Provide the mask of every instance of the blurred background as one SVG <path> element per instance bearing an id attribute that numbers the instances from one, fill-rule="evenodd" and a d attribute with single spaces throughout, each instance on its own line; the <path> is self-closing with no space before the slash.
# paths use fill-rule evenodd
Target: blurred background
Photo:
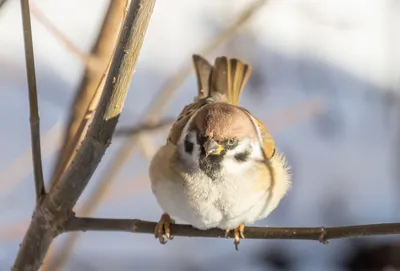
<path id="1" fill-rule="evenodd" d="M 150 190 L 147 168 L 151 157 L 167 136 L 168 125 L 133 138 L 128 131 L 141 123 L 155 108 L 160 111 L 152 120 L 167 121 L 177 116 L 183 106 L 191 102 L 196 92 L 196 83 L 191 68 L 191 54 L 200 52 L 211 61 L 220 54 L 240 58 L 253 66 L 253 73 L 241 99 L 241 104 L 263 120 L 274 136 L 279 150 L 285 153 L 292 168 L 293 186 L 278 208 L 266 219 L 256 224 L 262 226 L 333 226 L 399 221 L 400 214 L 400 2 L 396 0 L 278 0 L 262 1 L 236 0 L 202 1 L 169 0 L 157 1 L 114 138 L 112 143 L 75 209 L 78 215 L 114 218 L 136 218 L 158 222 L 161 212 Z M 400 242 L 397 236 L 333 240 L 326 247 L 315 241 L 267 240 L 242 240 L 239 252 L 235 251 L 231 239 L 199 239 L 178 237 L 162 247 L 152 235 L 106 232 L 89 232 L 82 234 L 65 234 L 55 239 L 41 270 L 86 270 L 90 271 L 121 270 L 368 270 L 400 270 Z M 85 70 L 85 57 L 91 52 L 110 4 L 107 0 L 31 0 L 33 34 L 40 109 L 44 171 L 47 188 L 62 144 L 71 109 Z M 0 1 L 0 178 L 0 270 L 7 270 L 11 267 L 32 214 L 35 198 L 30 148 L 29 115 L 23 41 L 19 0 Z M 171 89 L 162 104 L 155 102 L 167 89 Z"/>

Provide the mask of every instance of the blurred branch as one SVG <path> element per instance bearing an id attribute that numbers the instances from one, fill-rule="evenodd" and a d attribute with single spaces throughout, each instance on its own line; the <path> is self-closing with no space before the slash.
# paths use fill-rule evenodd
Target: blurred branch
<path id="1" fill-rule="evenodd" d="M 24 40 L 25 54 L 27 76 L 29 92 L 30 120 L 31 139 L 32 149 L 32 157 L 34 168 L 34 176 L 36 195 L 36 200 L 38 200 L 45 194 L 45 190 L 43 176 L 41 152 L 40 135 L 40 122 L 36 84 L 36 80 L 33 48 L 31 24 L 30 17 L 29 0 L 21 0 L 21 12 L 22 16 Z"/>
<path id="2" fill-rule="evenodd" d="M 268 127 L 274 132 L 281 131 L 302 121 L 316 115 L 326 111 L 326 106 L 324 98 L 318 95 L 316 95 L 308 99 L 300 102 L 294 105 L 274 112 L 270 114 L 271 118 L 270 120 L 266 122 Z"/>
<path id="3" fill-rule="evenodd" d="M 99 87 L 102 76 L 107 73 L 107 66 L 109 65 L 114 49 L 116 39 L 119 33 L 119 28 L 124 17 L 124 12 L 127 4 L 127 0 L 115 0 L 110 2 L 108 10 L 103 22 L 100 32 L 91 52 L 91 65 L 87 65 L 79 88 L 76 95 L 67 127 L 66 135 L 59 155 L 55 165 L 51 180 L 51 187 L 59 181 L 67 166 L 75 154 L 74 150 L 80 145 L 81 141 L 76 142 L 74 139 L 78 139 L 83 137 L 82 133 L 86 130 L 81 128 L 81 134 L 77 136 L 79 127 L 85 122 L 84 116 L 89 107 L 94 107 L 89 104 L 96 102 L 96 89 L 103 89 Z"/>
<path id="4" fill-rule="evenodd" d="M 67 38 L 63 34 L 43 13 L 37 6 L 34 1 L 30 0 L 31 10 L 32 13 L 37 20 L 58 40 L 66 47 L 68 51 L 69 51 L 79 58 L 86 66 L 89 66 L 90 60 L 90 55 L 89 55 L 84 52 L 83 52 L 77 47 Z"/>
<path id="5" fill-rule="evenodd" d="M 89 103 L 84 115 L 76 132 L 70 143 L 64 151 L 59 154 L 64 159 L 60 161 L 60 166 L 59 170 L 56 175 L 56 177 L 53 181 L 57 182 L 61 178 L 63 173 L 69 166 L 76 154 L 76 150 L 77 150 L 80 144 L 84 139 L 87 133 L 89 126 L 93 119 L 94 114 L 100 100 L 101 95 L 102 95 L 105 83 L 106 75 L 105 73 L 102 78 L 98 87 Z"/>
<path id="6" fill-rule="evenodd" d="M 155 124 L 142 124 L 132 128 L 121 128 L 117 130 L 116 129 L 115 136 L 133 136 L 137 135 L 141 133 L 148 133 L 150 132 L 162 130 L 171 127 L 172 125 L 175 121 L 174 119 L 166 119 L 168 120 L 163 120 Z"/>
<path id="7" fill-rule="evenodd" d="M 145 35 L 155 1 L 145 0 L 132 0 L 129 5 L 119 40 L 102 95 L 92 123 L 88 130 L 87 134 L 71 164 L 61 178 L 44 198 L 36 206 L 31 223 L 26 233 L 14 263 L 13 271 L 20 270 L 38 270 L 47 251 L 54 237 L 58 235 L 73 215 L 72 209 L 85 188 L 109 145 L 119 117 L 133 72 Z"/>
<path id="8" fill-rule="evenodd" d="M 137 143 L 140 148 L 141 151 L 143 156 L 147 159 L 150 160 L 156 152 L 157 150 L 157 146 L 154 146 L 148 136 L 141 136 L 137 138 Z"/>
<path id="9" fill-rule="evenodd" d="M 13 161 L 5 168 L 0 172 L 0 180 L 7 180 L 7 182 L 1 183 L 0 196 L 3 196 L 9 194 L 11 189 L 17 185 L 23 178 L 30 174 L 32 170 L 32 166 L 31 147 L 30 147 L 25 151 L 17 158 Z M 48 156 L 56 152 L 59 148 L 60 141 L 61 137 L 61 122 L 56 122 L 50 130 L 45 133 L 41 135 L 43 143 L 41 147 L 42 155 L 42 159 L 44 159 Z"/>
<path id="10" fill-rule="evenodd" d="M 400 223 L 384 223 L 380 224 L 371 224 L 351 226 L 335 227 L 246 227 L 244 233 L 246 239 L 266 239 L 317 240 L 325 244 L 331 239 L 337 239 L 355 237 L 361 237 L 381 235 L 395 235 L 400 234 Z M 66 225 L 65 232 L 78 231 L 119 231 L 137 233 L 154 234 L 154 230 L 157 223 L 153 222 L 144 221 L 136 219 L 114 219 L 92 218 L 81 218 L 77 217 L 71 219 L 69 224 Z M 225 230 L 215 228 L 207 230 L 199 230 L 189 225 L 177 224 L 171 224 L 171 233 L 175 236 L 198 237 L 224 238 L 225 234 Z"/>
<path id="11" fill-rule="evenodd" d="M 90 196 L 88 200 L 83 204 L 84 208 L 80 214 L 84 216 L 88 216 L 94 211 L 108 189 L 113 180 L 117 179 L 116 177 L 124 165 L 127 160 L 132 154 L 137 141 L 137 137 L 142 134 L 139 132 L 130 135 L 114 157 L 116 157 L 106 171 L 104 176 L 99 182 L 97 186 Z M 144 118 L 143 125 L 156 125 L 160 118 L 164 109 L 170 102 L 179 88 L 192 71 L 191 62 L 177 71 L 176 75 L 171 78 L 167 82 L 157 98 L 152 104 L 149 109 L 144 111 L 146 115 Z M 202 54 L 208 54 L 214 50 L 225 41 L 232 38 L 236 33 L 267 1 L 265 0 L 258 0 L 247 7 L 229 26 L 202 49 L 198 51 Z M 67 261 L 79 236 L 75 234 L 65 241 L 60 249 L 62 255 L 55 257 L 57 262 L 51 265 L 52 270 L 58 269 L 61 265 Z"/>
<path id="12" fill-rule="evenodd" d="M 7 3 L 7 0 L 0 0 L 0 10 L 3 8 L 5 3 Z"/>

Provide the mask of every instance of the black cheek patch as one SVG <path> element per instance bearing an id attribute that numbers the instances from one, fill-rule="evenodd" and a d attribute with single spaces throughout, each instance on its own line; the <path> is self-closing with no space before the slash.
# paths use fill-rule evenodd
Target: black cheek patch
<path id="1" fill-rule="evenodd" d="M 240 162 L 244 162 L 248 161 L 248 160 L 250 156 L 250 152 L 247 150 L 241 153 L 235 154 L 235 156 L 234 157 L 236 161 Z"/>
<path id="2" fill-rule="evenodd" d="M 194 144 L 190 142 L 188 136 L 185 139 L 184 144 L 185 152 L 189 153 L 187 154 L 192 154 L 194 148 Z"/>

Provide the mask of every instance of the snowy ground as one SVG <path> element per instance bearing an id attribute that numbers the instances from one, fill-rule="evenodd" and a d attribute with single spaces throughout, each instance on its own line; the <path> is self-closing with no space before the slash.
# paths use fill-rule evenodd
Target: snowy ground
<path id="1" fill-rule="evenodd" d="M 400 161 L 394 143 L 399 137 L 399 114 L 390 108 L 384 98 L 389 93 L 399 91 L 400 56 L 398 28 L 400 24 L 400 4 L 395 0 L 297 0 L 271 0 L 242 32 L 239 40 L 229 47 L 221 47 L 213 56 L 226 53 L 248 60 L 255 68 L 261 82 L 261 94 L 255 90 L 257 85 L 253 84 L 253 92 L 243 96 L 242 104 L 265 120 L 272 119 L 275 110 L 283 109 L 321 94 L 326 104 L 324 113 L 275 133 L 277 144 L 286 153 L 293 168 L 293 188 L 277 210 L 258 225 L 327 226 L 395 221 L 400 219 L 398 204 L 399 175 L 395 167 Z M 85 233 L 80 240 L 65 270 L 134 270 L 150 270 L 164 266 L 162 270 L 266 270 L 256 257 L 269 250 L 284 249 L 294 261 L 296 270 L 339 270 L 333 263 L 348 253 L 349 240 L 333 241 L 326 247 L 316 242 L 290 241 L 261 241 L 243 240 L 239 254 L 235 252 L 230 240 L 178 238 L 161 247 L 152 236 L 121 233 Z M 10 187 L 0 192 L 0 270 L 8 270 L 12 264 L 22 237 L 21 233 L 6 238 L 4 231 L 15 223 L 19 225 L 30 218 L 34 200 L 32 174 L 28 169 L 8 169 L 30 146 L 25 74 L 19 1 L 11 0 L 0 12 L 0 121 L 3 125 L 0 132 L 0 187 Z M 137 66 L 136 71 L 120 122 L 121 126 L 133 125 L 155 96 L 165 80 L 205 44 L 249 2 L 244 0 L 204 1 L 169 0 L 157 2 Z M 59 138 L 61 129 L 56 123 L 64 124 L 72 97 L 82 71 L 82 64 L 51 36 L 43 26 L 33 19 L 33 25 L 42 132 L 54 129 Z M 43 0 L 35 2 L 68 38 L 83 50 L 89 50 L 108 2 L 103 0 L 80 0 L 58 1 Z M 135 155 L 129 162 L 113 186 L 115 190 L 132 187 L 134 182 L 142 181 L 146 184 L 143 192 L 103 205 L 94 215 L 104 217 L 131 217 L 157 221 L 161 212 L 149 190 L 146 169 L 149 162 L 140 155 Z M 185 84 L 165 115 L 174 117 L 183 105 L 189 102 L 194 94 L 195 83 L 193 75 Z M 116 138 L 83 196 L 88 195 L 122 141 Z M 50 151 L 44 160 L 45 176 L 49 176 L 56 153 Z M 44 148 L 51 148 L 57 140 L 43 142 Z M 58 246 L 66 236 L 61 236 L 56 241 Z M 161 144 L 162 140 L 154 140 L 154 144 Z"/>

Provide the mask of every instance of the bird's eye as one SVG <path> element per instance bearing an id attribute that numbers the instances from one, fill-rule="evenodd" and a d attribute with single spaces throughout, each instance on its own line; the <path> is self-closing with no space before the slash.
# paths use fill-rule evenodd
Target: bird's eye
<path id="1" fill-rule="evenodd" d="M 227 144 L 230 146 L 232 146 L 236 144 L 237 142 L 237 140 L 233 138 L 229 138 L 231 139 L 228 139 Z"/>

